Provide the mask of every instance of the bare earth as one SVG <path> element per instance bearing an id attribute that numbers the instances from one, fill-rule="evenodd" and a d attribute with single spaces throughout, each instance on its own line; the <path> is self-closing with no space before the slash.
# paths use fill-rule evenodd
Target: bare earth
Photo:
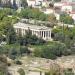
<path id="1" fill-rule="evenodd" d="M 56 60 L 44 59 L 44 58 L 32 58 L 32 57 L 22 57 L 20 60 L 20 61 L 22 61 L 23 64 L 20 66 L 19 65 L 15 65 L 16 64 L 12 65 L 12 66 L 8 67 L 8 70 L 12 75 L 19 75 L 18 72 L 17 72 L 19 68 L 23 68 L 25 70 L 26 75 L 40 75 L 39 71 L 42 71 L 42 72 L 48 71 L 49 69 L 54 69 L 54 70 L 59 69 L 59 65 L 61 68 L 72 68 L 75 73 L 75 56 L 63 56 L 63 57 L 57 59 Z M 28 70 L 32 70 L 32 71 L 28 71 Z M 57 68 L 55 68 L 56 66 Z M 44 75 L 43 73 L 42 75 Z M 33 72 L 34 71 L 34 72 Z"/>

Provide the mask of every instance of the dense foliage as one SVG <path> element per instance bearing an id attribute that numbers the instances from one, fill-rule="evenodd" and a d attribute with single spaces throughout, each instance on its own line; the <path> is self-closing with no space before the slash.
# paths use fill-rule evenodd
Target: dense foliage
<path id="1" fill-rule="evenodd" d="M 25 75 L 25 73 L 23 69 L 21 67 L 18 71 L 20 75 Z"/>
<path id="2" fill-rule="evenodd" d="M 51 42 L 48 44 L 40 46 L 36 46 L 36 48 L 34 50 L 34 55 L 40 57 L 51 59 L 56 59 L 57 57 L 61 57 L 63 55 L 69 55 L 70 54 L 66 47 L 64 43 L 56 42 Z"/>
<path id="3" fill-rule="evenodd" d="M 9 57 L 9 58 L 14 59 L 20 56 L 22 56 L 26 54 L 30 54 L 30 52 L 26 46 L 21 46 L 17 44 L 13 44 L 11 45 L 7 45 L 0 47 L 0 54 L 4 54 Z"/>
<path id="4" fill-rule="evenodd" d="M 29 18 L 27 19 L 31 18 L 39 20 L 47 20 L 47 15 L 46 15 L 42 12 L 39 11 L 39 9 L 29 8 L 25 8 L 27 9 L 23 9 L 20 13 L 20 16 L 24 18 Z"/>
<path id="5" fill-rule="evenodd" d="M 16 36 L 13 26 L 13 24 L 17 22 L 18 20 L 19 19 L 15 16 L 11 16 L 10 18 L 10 15 L 12 15 L 16 12 L 12 9 L 8 8 L 3 8 L 5 9 L 1 9 L 0 12 L 0 33 L 1 39 L 0 37 L 0 42 L 5 40 L 3 39 L 5 38 L 6 39 L 8 44 L 14 43 L 16 38 L 15 36 Z"/>
<path id="6" fill-rule="evenodd" d="M 53 23 L 54 22 L 56 22 L 56 17 L 52 14 L 49 15 L 45 14 L 38 9 L 36 8 L 37 9 L 33 8 L 24 8 L 26 9 L 22 9 L 22 10 L 19 14 L 19 16 L 23 18 L 32 19 L 44 21 L 49 21 Z"/>
<path id="7" fill-rule="evenodd" d="M 58 40 L 62 42 L 67 41 L 67 42 L 70 41 L 70 40 L 74 42 L 74 39 L 75 39 L 75 28 L 68 28 L 68 27 L 64 27 L 63 29 L 62 27 L 59 27 L 53 30 L 53 33 L 54 33 L 54 40 Z M 62 39 L 62 35 L 64 38 Z M 66 40 L 66 39 L 69 39 L 69 40 Z M 61 36 L 60 35 L 61 34 Z M 60 38 L 61 37 L 61 38 Z"/>
<path id="8" fill-rule="evenodd" d="M 58 41 L 63 42 L 73 55 L 74 53 L 75 55 L 75 49 L 74 51 L 75 47 L 75 28 L 70 28 L 66 27 L 62 28 L 63 27 L 59 27 L 55 29 L 53 29 L 54 37 L 53 36 L 54 40 Z"/>
<path id="9" fill-rule="evenodd" d="M 66 24 L 74 24 L 74 19 L 73 21 L 72 17 L 65 13 L 64 13 L 60 15 L 60 21 Z"/>

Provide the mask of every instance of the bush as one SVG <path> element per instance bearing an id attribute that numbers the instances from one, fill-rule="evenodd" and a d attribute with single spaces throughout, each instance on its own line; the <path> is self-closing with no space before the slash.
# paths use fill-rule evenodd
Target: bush
<path id="1" fill-rule="evenodd" d="M 65 44 L 64 43 L 56 42 L 51 43 L 53 44 L 44 45 L 40 47 L 41 46 L 36 47 L 34 51 L 34 56 L 39 57 L 41 57 L 49 59 L 56 59 L 57 57 L 61 57 L 63 55 L 69 55 L 70 53 L 68 52 L 71 52 L 67 50 L 69 49 L 67 49 Z"/>
<path id="2" fill-rule="evenodd" d="M 11 63 L 7 63 L 8 66 L 11 66 Z"/>
<path id="3" fill-rule="evenodd" d="M 72 17 L 65 13 L 64 13 L 60 15 L 60 21 L 65 23 L 66 24 L 74 24 L 74 19 L 73 21 Z"/>
<path id="4" fill-rule="evenodd" d="M 63 73 L 65 75 L 75 75 L 72 69 L 70 68 L 66 69 L 63 71 Z"/>
<path id="5" fill-rule="evenodd" d="M 15 62 L 17 65 L 22 65 L 22 62 L 18 60 Z"/>
<path id="6" fill-rule="evenodd" d="M 20 75 L 25 75 L 25 73 L 23 69 L 21 67 L 18 71 Z"/>
<path id="7" fill-rule="evenodd" d="M 20 49 L 20 53 L 21 55 L 26 54 L 30 54 L 30 50 L 27 50 L 29 49 L 25 46 L 21 46 Z"/>

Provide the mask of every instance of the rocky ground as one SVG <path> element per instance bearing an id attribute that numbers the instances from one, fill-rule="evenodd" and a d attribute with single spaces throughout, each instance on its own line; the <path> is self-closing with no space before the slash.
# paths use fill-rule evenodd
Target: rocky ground
<path id="1" fill-rule="evenodd" d="M 57 59 L 56 62 L 56 63 L 60 65 L 60 67 L 65 68 L 72 68 L 75 73 L 75 56 L 64 56 L 62 57 Z"/>
<path id="2" fill-rule="evenodd" d="M 22 63 L 22 65 L 16 65 L 14 64 L 9 67 L 8 68 L 9 72 L 13 73 L 11 74 L 14 75 L 19 75 L 17 71 L 18 71 L 19 68 L 23 68 L 27 74 L 28 75 L 32 75 L 36 74 L 37 75 L 41 75 L 39 73 L 40 71 L 45 72 L 51 69 L 56 71 L 60 69 L 61 67 L 61 69 L 66 68 L 72 68 L 75 73 L 75 56 L 64 56 L 55 60 L 46 59 L 42 58 L 38 58 L 32 57 L 34 58 L 30 57 L 24 57 L 20 58 L 20 60 Z M 34 72 L 30 72 L 28 73 L 29 70 L 36 71 Z M 14 70 L 14 74 L 13 72 Z M 44 74 L 43 73 L 43 75 L 44 75 Z"/>

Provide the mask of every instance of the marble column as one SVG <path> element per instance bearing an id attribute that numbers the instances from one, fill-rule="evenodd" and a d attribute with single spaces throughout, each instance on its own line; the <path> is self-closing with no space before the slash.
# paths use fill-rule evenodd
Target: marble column
<path id="1" fill-rule="evenodd" d="M 26 34 L 26 30 L 24 30 L 25 35 L 24 33 L 25 36 Z"/>
<path id="2" fill-rule="evenodd" d="M 17 29 L 15 29 L 15 30 L 17 34 Z"/>
<path id="3" fill-rule="evenodd" d="M 24 36 L 24 32 L 22 28 L 21 30 L 22 36 Z"/>
<path id="4" fill-rule="evenodd" d="M 44 30 L 43 32 L 43 39 L 44 37 Z"/>
<path id="5" fill-rule="evenodd" d="M 49 37 L 49 30 L 48 32 L 48 39 Z"/>
<path id="6" fill-rule="evenodd" d="M 44 30 L 44 37 L 45 39 L 45 35 L 46 35 Z"/>
<path id="7" fill-rule="evenodd" d="M 33 30 L 31 30 L 31 35 L 33 35 Z"/>
<path id="8" fill-rule="evenodd" d="M 39 36 L 37 34 L 38 32 L 36 30 L 36 36 Z"/>
<path id="9" fill-rule="evenodd" d="M 51 37 L 51 30 L 50 32 L 50 39 Z"/>
<path id="10" fill-rule="evenodd" d="M 48 31 L 48 34 L 50 40 L 51 38 L 51 31 Z"/>
<path id="11" fill-rule="evenodd" d="M 40 37 L 42 37 L 42 31 L 40 31 Z"/>
<path id="12" fill-rule="evenodd" d="M 46 30 L 45 32 L 45 39 L 46 37 Z"/>

